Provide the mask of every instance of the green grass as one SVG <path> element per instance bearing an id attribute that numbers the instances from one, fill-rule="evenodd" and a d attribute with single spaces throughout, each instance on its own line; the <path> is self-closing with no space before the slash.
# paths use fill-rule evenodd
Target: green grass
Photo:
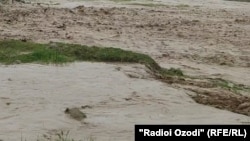
<path id="1" fill-rule="evenodd" d="M 54 43 L 50 44 L 43 44 L 28 42 L 24 42 L 16 40 L 7 40 L 3 41 L 0 41 L 0 63 L 6 64 L 25 63 L 38 63 L 47 64 L 51 63 L 54 64 L 59 64 L 76 61 L 84 61 L 107 62 L 130 63 L 138 63 L 143 64 L 151 70 L 163 76 L 169 76 L 175 75 L 180 76 L 184 76 L 181 70 L 172 68 L 168 69 L 161 68 L 149 55 L 123 50 L 118 48 L 106 47 L 108 48 L 92 46 L 92 47 L 76 44 Z"/>
<path id="2" fill-rule="evenodd" d="M 28 42 L 23 42 L 14 40 L 10 40 L 8 41 L 1 41 L 0 44 L 0 62 L 6 64 L 12 64 L 17 62 L 22 63 L 29 63 L 33 62 L 46 63 L 60 63 L 72 61 L 72 59 L 66 56 L 64 56 L 60 54 L 54 50 L 48 48 L 48 45 L 44 44 L 39 44 Z"/>
<path id="3" fill-rule="evenodd" d="M 167 69 L 161 68 L 161 72 L 160 72 L 163 77 L 166 75 L 167 76 L 184 76 L 183 72 L 181 71 L 183 70 L 173 68 Z"/>
<path id="4" fill-rule="evenodd" d="M 63 63 L 75 61 L 87 61 L 110 62 L 129 62 L 136 63 L 147 64 L 155 68 L 159 68 L 158 64 L 151 58 L 147 55 L 124 50 L 116 48 L 108 48 L 94 47 L 96 46 L 90 47 L 82 45 L 72 44 L 57 43 L 49 44 L 41 44 L 29 42 L 25 42 L 14 40 L 8 40 L 6 41 L 0 41 L 0 62 L 6 64 L 12 64 L 18 61 L 21 63 L 29 63 L 33 62 L 44 63 Z"/>
<path id="5" fill-rule="evenodd" d="M 57 43 L 58 48 L 52 48 L 52 49 L 60 54 L 71 58 L 75 60 L 84 61 L 88 61 L 107 62 L 117 62 L 138 63 L 146 65 L 148 65 L 154 69 L 160 69 L 160 67 L 152 58 L 147 55 L 130 51 L 126 51 L 118 48 L 114 48 L 110 47 L 106 48 L 96 47 L 95 46 L 91 47 L 74 44 L 69 44 Z"/>

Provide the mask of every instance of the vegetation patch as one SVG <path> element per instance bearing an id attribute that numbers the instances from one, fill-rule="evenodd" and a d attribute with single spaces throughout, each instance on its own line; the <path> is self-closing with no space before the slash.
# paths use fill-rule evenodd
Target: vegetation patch
<path id="1" fill-rule="evenodd" d="M 54 63 L 58 64 L 76 61 L 84 61 L 107 62 L 132 63 L 138 63 L 143 64 L 147 67 L 152 71 L 157 73 L 163 76 L 173 76 L 171 75 L 180 76 L 184 76 L 183 72 L 179 69 L 175 69 L 173 68 L 169 69 L 161 68 L 149 55 L 123 50 L 118 48 L 106 47 L 108 48 L 92 46 L 92 47 L 83 45 L 75 44 L 55 43 L 43 44 L 29 42 L 25 42 L 17 40 L 6 40 L 4 41 L 0 41 L 0 63 L 6 64 L 25 63 L 43 63 L 45 64 Z"/>
<path id="2" fill-rule="evenodd" d="M 189 5 L 185 4 L 178 4 L 180 5 L 176 5 L 175 7 L 180 8 L 184 8 L 191 7 Z"/>
<path id="3" fill-rule="evenodd" d="M 219 78 L 215 79 L 210 79 L 215 85 L 224 89 L 231 91 L 235 93 L 238 93 L 238 91 L 249 91 L 250 93 L 250 87 L 240 84 L 236 84 L 232 82 Z"/>
<path id="4" fill-rule="evenodd" d="M 29 42 L 24 42 L 16 40 L 8 40 L 6 41 L 0 41 L 0 62 L 6 64 L 13 64 L 17 62 L 24 63 L 38 62 L 39 63 L 65 63 L 75 61 L 88 61 L 111 62 L 128 62 L 146 64 L 150 65 L 152 68 L 159 69 L 159 65 L 151 58 L 147 55 L 124 50 L 116 48 L 108 48 L 94 47 L 96 46 L 90 47 L 82 45 L 73 44 L 55 43 L 45 44 L 41 44 Z"/>
<path id="5" fill-rule="evenodd" d="M 184 76 L 184 75 L 181 69 L 172 68 L 168 69 L 161 68 L 163 69 L 161 69 L 161 73 L 164 77 L 164 75 L 173 76 Z"/>

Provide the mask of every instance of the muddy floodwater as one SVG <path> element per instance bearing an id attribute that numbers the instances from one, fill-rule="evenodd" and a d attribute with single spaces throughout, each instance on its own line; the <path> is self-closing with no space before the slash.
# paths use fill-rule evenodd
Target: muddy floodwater
<path id="1" fill-rule="evenodd" d="M 21 64 L 9 65 L 0 65 L 0 140 L 7 141 L 25 140 L 30 141 L 54 135 L 58 133 L 70 131 L 70 136 L 76 140 L 94 138 L 95 141 L 134 141 L 134 124 L 245 124 L 250 122 L 250 40 L 250 3 L 218 0 L 182 0 L 176 1 L 172 0 L 152 1 L 122 1 L 118 2 L 102 0 L 89 1 L 69 0 L 42 1 L 37 0 L 29 1 L 25 3 L 15 3 L 11 5 L 0 5 L 0 40 L 13 39 L 43 43 L 56 42 L 75 43 L 84 45 L 106 47 L 114 47 L 146 54 L 150 56 L 163 68 L 180 68 L 186 76 L 198 78 L 194 81 L 186 78 L 184 82 L 168 83 L 155 79 L 145 66 L 137 64 L 78 62 L 62 65 Z M 209 82 L 213 79 L 220 80 L 219 87 L 211 87 Z M 73 108 L 75 115 L 66 108 Z"/>

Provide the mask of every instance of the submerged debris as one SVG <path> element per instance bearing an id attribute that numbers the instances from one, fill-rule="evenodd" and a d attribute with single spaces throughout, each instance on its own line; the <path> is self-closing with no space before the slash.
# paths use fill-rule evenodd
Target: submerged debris
<path id="1" fill-rule="evenodd" d="M 64 110 L 65 114 L 67 114 L 72 118 L 79 121 L 84 120 L 82 119 L 87 118 L 86 114 L 80 111 L 79 108 L 66 108 L 65 112 Z"/>

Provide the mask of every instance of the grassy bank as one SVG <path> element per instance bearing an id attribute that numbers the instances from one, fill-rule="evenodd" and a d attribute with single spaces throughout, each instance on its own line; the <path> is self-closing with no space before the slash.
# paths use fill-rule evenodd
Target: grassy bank
<path id="1" fill-rule="evenodd" d="M 154 72 L 157 72 L 157 74 L 166 75 L 171 75 L 183 76 L 182 70 L 172 68 L 170 69 L 164 69 L 159 66 L 152 58 L 147 55 L 143 54 L 111 47 L 107 48 L 93 46 L 91 47 L 83 45 L 74 44 L 56 43 L 42 44 L 30 42 L 24 42 L 17 40 L 6 40 L 4 41 L 0 41 L 0 63 L 7 64 L 7 65 L 11 64 L 20 63 L 41 63 L 45 64 L 54 63 L 59 64 L 76 61 L 84 61 L 107 62 L 131 63 L 138 63 L 143 64 L 147 67 Z"/>
<path id="2" fill-rule="evenodd" d="M 13 64 L 27 63 L 56 64 L 60 64 L 72 62 L 77 61 L 83 61 L 106 62 L 131 63 L 139 63 L 144 65 L 151 70 L 152 73 L 156 78 L 168 83 L 177 83 L 187 85 L 195 85 L 201 87 L 203 84 L 199 82 L 197 84 L 196 81 L 200 78 L 194 78 L 187 76 L 183 74 L 182 70 L 173 68 L 167 69 L 160 67 L 155 60 L 154 60 L 149 56 L 145 54 L 129 51 L 123 50 L 118 48 L 106 47 L 108 48 L 94 46 L 90 47 L 84 45 L 74 44 L 56 43 L 42 44 L 30 42 L 24 42 L 17 40 L 5 40 L 0 42 L 0 63 L 8 65 Z M 222 79 L 217 80 L 209 80 L 205 83 L 211 87 L 218 87 L 230 90 L 235 92 L 241 90 L 249 90 L 249 88 L 242 85 L 235 84 L 231 82 L 230 83 Z"/>

